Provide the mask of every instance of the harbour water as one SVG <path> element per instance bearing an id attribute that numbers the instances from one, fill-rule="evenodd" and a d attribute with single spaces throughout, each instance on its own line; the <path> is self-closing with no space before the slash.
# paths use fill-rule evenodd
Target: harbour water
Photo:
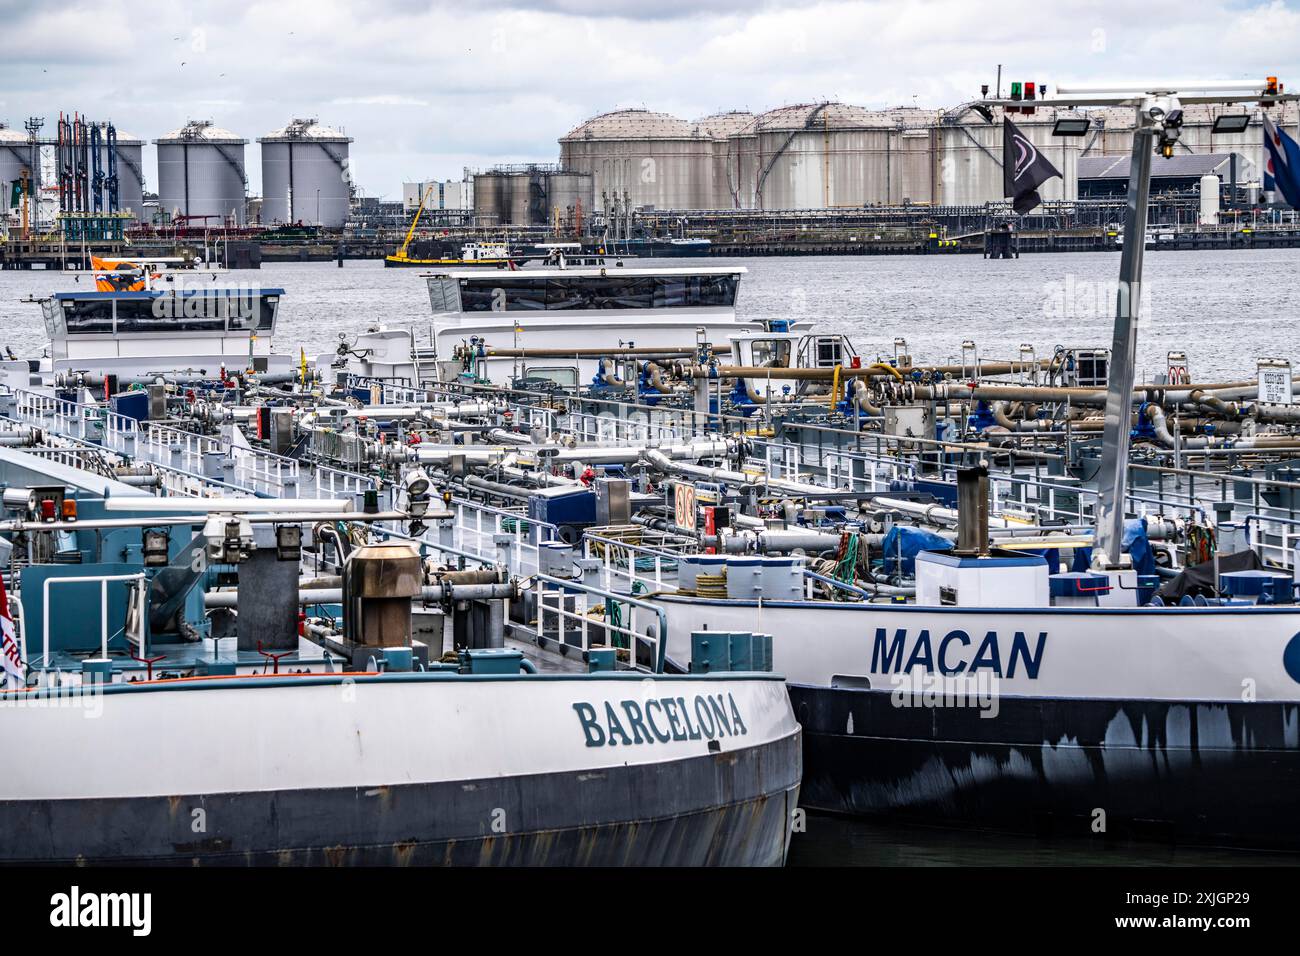
<path id="1" fill-rule="evenodd" d="M 745 318 L 802 317 L 819 330 L 849 335 L 863 356 L 893 356 L 895 336 L 902 336 L 918 361 L 959 360 L 961 341 L 974 340 L 982 358 L 1011 359 L 1022 342 L 1032 344 L 1042 358 L 1058 345 L 1110 347 L 1118 253 L 1028 254 L 1017 260 L 995 261 L 967 255 L 884 257 L 808 257 L 713 260 L 713 265 L 731 261 L 748 269 L 737 307 Z M 1145 314 L 1138 355 L 1139 380 L 1163 370 L 1169 350 L 1186 351 L 1194 381 L 1217 381 L 1249 374 L 1257 357 L 1287 354 L 1296 334 L 1291 293 L 1300 279 L 1300 249 L 1217 251 L 1149 251 L 1146 258 Z M 429 305 L 419 270 L 385 270 L 379 261 L 348 261 L 342 269 L 331 263 L 273 264 L 256 271 L 231 271 L 224 280 L 286 289 L 277 335 L 277 349 L 295 351 L 300 344 L 310 357 L 335 348 L 340 333 L 352 334 L 382 323 L 428 322 Z M 75 275 L 38 271 L 0 272 L 0 344 L 22 355 L 41 349 L 44 341 L 39 309 L 18 299 L 81 287 Z M 692 265 L 655 259 L 654 266 Z M 526 322 L 520 344 L 527 345 Z"/>
<path id="2" fill-rule="evenodd" d="M 794 835 L 787 864 L 793 867 L 828 866 L 903 866 L 1232 867 L 1292 867 L 1300 865 L 1300 855 L 1283 852 L 1247 851 L 1213 847 L 1189 847 L 1130 841 L 1109 841 L 1101 837 L 1075 839 L 1039 838 L 1030 835 L 903 825 L 815 813 L 807 816 L 805 832 Z"/>

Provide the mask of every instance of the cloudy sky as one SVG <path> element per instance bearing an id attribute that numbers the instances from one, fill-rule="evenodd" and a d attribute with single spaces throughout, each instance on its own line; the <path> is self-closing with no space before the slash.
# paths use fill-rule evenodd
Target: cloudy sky
<path id="1" fill-rule="evenodd" d="M 716 111 L 835 99 L 871 107 L 951 105 L 974 97 L 1002 62 L 1004 79 L 1030 79 L 1046 84 L 1152 78 L 1259 79 L 1267 73 L 1300 87 L 1300 2 L 1237 2 L 1233 0 L 997 0 L 891 0 L 887 2 L 803 2 L 799 0 L 508 0 L 485 7 L 411 0 L 277 0 L 263 3 L 130 0 L 0 1 L 0 120 L 19 128 L 28 115 L 46 116 L 48 132 L 61 110 L 80 112 L 150 140 L 192 118 L 209 118 L 251 140 L 299 116 L 314 116 L 351 134 L 354 178 L 366 195 L 399 198 L 401 181 L 459 177 L 462 169 L 503 162 L 556 161 L 558 137 L 591 115 L 620 107 L 646 107 L 692 119 Z M 251 192 L 261 190 L 255 145 L 248 153 Z M 151 147 L 145 152 L 148 179 L 154 169 Z"/>

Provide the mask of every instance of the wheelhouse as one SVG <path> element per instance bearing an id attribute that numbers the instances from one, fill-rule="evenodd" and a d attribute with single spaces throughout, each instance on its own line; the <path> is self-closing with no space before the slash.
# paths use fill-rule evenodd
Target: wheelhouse
<path id="1" fill-rule="evenodd" d="M 610 311 L 678 309 L 735 309 L 743 269 L 713 270 L 634 270 L 617 268 L 581 271 L 562 269 L 492 275 L 447 273 L 428 276 L 431 307 L 435 314 L 496 312 Z"/>

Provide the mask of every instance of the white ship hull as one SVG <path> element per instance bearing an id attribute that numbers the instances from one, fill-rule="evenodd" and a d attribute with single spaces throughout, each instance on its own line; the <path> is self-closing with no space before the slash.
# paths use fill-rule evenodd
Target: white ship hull
<path id="1" fill-rule="evenodd" d="M 781 680 L 772 677 L 656 678 L 629 672 L 605 677 L 574 676 L 342 675 L 158 682 L 145 686 L 113 686 L 98 695 L 51 699 L 49 692 L 5 696 L 0 715 L 5 731 L 0 751 L 12 771 L 0 783 L 0 817 L 9 836 L 0 857 L 6 861 L 179 862 L 669 864 L 781 864 L 800 779 L 798 732 Z"/>

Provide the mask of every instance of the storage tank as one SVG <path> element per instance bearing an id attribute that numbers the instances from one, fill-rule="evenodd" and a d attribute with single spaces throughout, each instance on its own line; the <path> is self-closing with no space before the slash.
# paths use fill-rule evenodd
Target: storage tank
<path id="1" fill-rule="evenodd" d="M 182 127 L 157 139 L 159 200 L 160 208 L 166 216 L 214 217 L 206 221 L 212 225 L 232 219 L 237 226 L 246 222 L 246 179 L 244 156 L 246 141 L 230 131 L 214 126 L 211 120 L 191 121 Z M 194 224 L 201 225 L 204 220 L 198 219 Z"/>
<path id="2" fill-rule="evenodd" d="M 551 224 L 558 213 L 562 225 L 567 228 L 572 227 L 575 214 L 580 207 L 583 221 L 588 220 L 594 207 L 594 178 L 591 174 L 566 170 L 554 171 L 547 177 L 546 222 Z"/>
<path id="3" fill-rule="evenodd" d="M 706 209 L 729 209 L 740 208 L 739 200 L 738 172 L 730 147 L 732 136 L 747 128 L 753 123 L 754 115 L 748 111 L 726 111 L 701 118 L 693 123 L 696 134 L 710 142 L 710 186 Z"/>
<path id="4" fill-rule="evenodd" d="M 510 224 L 508 195 L 509 181 L 508 173 L 495 171 L 487 171 L 475 174 L 473 194 L 475 224 L 482 227 L 489 227 Z"/>
<path id="5" fill-rule="evenodd" d="M 729 138 L 729 163 L 735 177 L 739 205 L 746 208 L 783 209 L 827 208 L 929 201 L 934 177 L 931 167 L 931 130 L 936 112 L 911 108 L 874 111 L 841 103 L 827 102 L 780 107 L 756 117 L 752 125 Z"/>
<path id="6" fill-rule="evenodd" d="M 21 207 L 11 209 L 10 200 L 13 181 L 21 179 L 23 170 L 28 170 L 31 183 L 32 207 L 29 215 L 35 217 L 35 205 L 38 195 L 40 171 L 38 162 L 35 169 L 31 169 L 32 161 L 32 149 L 25 131 L 14 129 L 0 122 L 0 215 L 9 215 L 12 223 L 21 224 Z"/>
<path id="7" fill-rule="evenodd" d="M 546 205 L 544 175 L 537 169 L 511 171 L 507 179 L 507 196 L 508 224 L 515 226 L 526 226 L 544 222 Z"/>
<path id="8" fill-rule="evenodd" d="M 1217 175 L 1209 174 L 1201 176 L 1199 183 L 1200 205 L 1200 225 L 1217 225 L 1219 221 L 1220 191 L 1221 182 Z"/>
<path id="9" fill-rule="evenodd" d="M 264 224 L 283 223 L 304 223 L 336 228 L 343 226 L 349 214 L 352 196 L 349 162 L 349 144 L 353 141 L 340 131 L 320 124 L 316 118 L 292 119 L 287 126 L 260 138 L 263 200 L 261 216 Z"/>
<path id="10" fill-rule="evenodd" d="M 987 120 L 969 103 L 944 113 L 939 123 L 938 190 L 935 202 L 944 205 L 981 205 L 987 202 L 1003 200 L 1003 109 L 989 106 L 993 122 Z M 1043 201 L 1078 199 L 1078 160 L 1089 137 L 1053 136 L 1055 120 L 1060 117 L 1076 118 L 1083 115 L 1074 111 L 1039 105 L 1032 114 L 1016 113 L 1009 118 L 1062 175 L 1048 180 L 1037 189 Z"/>
<path id="11" fill-rule="evenodd" d="M 622 198 L 625 193 L 632 206 L 665 209 L 699 209 L 713 206 L 712 169 L 714 142 L 704 131 L 678 117 L 642 109 L 630 109 L 601 114 L 578 126 L 560 139 L 561 165 L 568 170 L 592 174 L 595 201 L 603 207 L 605 196 Z"/>

